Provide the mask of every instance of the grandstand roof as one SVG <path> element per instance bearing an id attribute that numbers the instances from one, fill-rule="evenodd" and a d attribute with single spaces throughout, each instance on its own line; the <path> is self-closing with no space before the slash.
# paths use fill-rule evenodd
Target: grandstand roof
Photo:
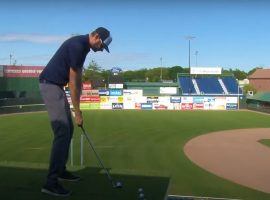
<path id="1" fill-rule="evenodd" d="M 252 78 L 250 79 L 255 78 L 253 79 L 257 78 L 255 79 L 262 78 L 266 78 L 270 79 L 270 69 L 257 69 L 254 73 L 249 76 L 249 78 Z"/>
<path id="2" fill-rule="evenodd" d="M 249 99 L 261 101 L 266 102 L 270 102 L 270 92 L 259 92 L 257 93 L 253 96 L 248 96 L 247 99 Z"/>

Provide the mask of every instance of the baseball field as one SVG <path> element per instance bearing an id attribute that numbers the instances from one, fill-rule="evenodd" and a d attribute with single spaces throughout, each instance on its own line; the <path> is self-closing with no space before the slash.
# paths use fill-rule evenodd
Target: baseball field
<path id="1" fill-rule="evenodd" d="M 122 181 L 124 186 L 122 189 L 112 189 L 103 170 L 99 166 L 95 157 L 85 142 L 84 149 L 85 162 L 83 167 L 79 165 L 80 161 L 80 140 L 81 130 L 76 126 L 74 134 L 74 166 L 69 168 L 83 178 L 82 182 L 74 183 L 63 183 L 67 188 L 73 190 L 73 195 L 66 199 L 79 199 L 107 200 L 118 199 L 127 200 L 138 199 L 137 188 L 144 188 L 145 199 L 159 200 L 164 199 L 166 194 L 171 194 L 187 196 L 202 196 L 241 199 L 270 199 L 270 194 L 257 191 L 237 184 L 210 173 L 196 165 L 188 159 L 183 150 L 184 145 L 194 137 L 211 132 L 223 130 L 257 128 L 270 128 L 269 115 L 246 111 L 139 111 L 117 110 L 95 110 L 84 112 L 84 127 L 91 135 L 97 150 L 105 165 L 116 179 Z M 41 193 L 40 188 L 44 182 L 47 170 L 51 144 L 53 136 L 50 129 L 49 120 L 46 112 L 24 114 L 0 115 L 0 199 L 20 199 L 27 200 L 54 199 Z"/>

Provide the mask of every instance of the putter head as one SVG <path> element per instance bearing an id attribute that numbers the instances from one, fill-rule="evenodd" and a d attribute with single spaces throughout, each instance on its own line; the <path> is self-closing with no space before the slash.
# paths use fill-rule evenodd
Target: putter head
<path id="1" fill-rule="evenodd" d="M 115 188 L 122 188 L 123 186 L 123 184 L 119 181 L 115 182 L 113 184 L 114 189 Z"/>

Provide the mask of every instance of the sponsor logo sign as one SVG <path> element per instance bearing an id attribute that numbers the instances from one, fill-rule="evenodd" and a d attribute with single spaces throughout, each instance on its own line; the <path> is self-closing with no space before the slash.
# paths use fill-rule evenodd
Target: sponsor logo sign
<path id="1" fill-rule="evenodd" d="M 237 105 L 238 101 L 238 98 L 236 97 L 226 97 L 226 103 L 236 103 Z"/>
<path id="2" fill-rule="evenodd" d="M 86 82 L 82 84 L 82 89 L 85 90 L 91 90 L 92 89 L 91 84 L 91 83 Z"/>
<path id="3" fill-rule="evenodd" d="M 238 105 L 235 103 L 227 103 L 226 106 L 226 110 L 234 110 L 238 109 Z"/>
<path id="4" fill-rule="evenodd" d="M 187 97 L 183 96 L 185 97 L 181 97 L 181 102 L 184 103 L 193 103 L 193 97 Z"/>
<path id="5" fill-rule="evenodd" d="M 123 90 L 123 96 L 143 96 L 143 90 L 137 90 L 139 89 L 130 90 L 132 89 L 126 90 L 127 89 Z"/>
<path id="6" fill-rule="evenodd" d="M 153 109 L 158 110 L 167 110 L 168 108 L 169 107 L 163 104 L 155 103 L 153 103 Z"/>
<path id="7" fill-rule="evenodd" d="M 100 103 L 100 109 L 112 109 L 112 103 L 108 102 L 106 103 Z"/>
<path id="8" fill-rule="evenodd" d="M 10 78 L 15 77 L 38 77 L 42 71 L 43 71 L 44 67 L 38 66 L 4 66 L 3 69 L 3 76 L 6 77 Z"/>
<path id="9" fill-rule="evenodd" d="M 160 87 L 160 94 L 177 94 L 177 87 Z"/>
<path id="10" fill-rule="evenodd" d="M 196 110 L 200 110 L 204 109 L 204 103 L 194 103 L 193 105 L 193 109 Z"/>
<path id="11" fill-rule="evenodd" d="M 147 97 L 147 103 L 158 103 L 159 101 L 159 97 L 154 96 L 152 97 Z"/>
<path id="12" fill-rule="evenodd" d="M 100 97 L 98 96 L 89 96 L 83 95 L 80 97 L 80 101 L 83 102 L 84 102 L 99 103 L 100 101 Z"/>
<path id="13" fill-rule="evenodd" d="M 193 108 L 193 103 L 182 103 L 181 105 L 181 109 L 184 110 L 192 110 Z"/>
<path id="14" fill-rule="evenodd" d="M 191 67 L 190 70 L 190 74 L 221 74 L 222 72 L 222 68 L 220 67 Z"/>
<path id="15" fill-rule="evenodd" d="M 141 103 L 135 103 L 135 109 L 141 109 Z"/>
<path id="16" fill-rule="evenodd" d="M 170 102 L 173 103 L 181 103 L 181 97 L 170 97 Z"/>
<path id="17" fill-rule="evenodd" d="M 123 109 L 123 103 L 112 103 L 112 109 Z"/>
<path id="18" fill-rule="evenodd" d="M 122 96 L 123 94 L 122 95 L 122 90 L 118 89 L 110 89 L 109 92 L 110 96 Z"/>
<path id="19" fill-rule="evenodd" d="M 152 108 L 152 103 L 141 103 L 141 109 L 146 110 L 151 110 Z"/>
<path id="20" fill-rule="evenodd" d="M 99 96 L 109 96 L 110 94 L 109 90 L 99 90 Z"/>
<path id="21" fill-rule="evenodd" d="M 204 97 L 193 97 L 193 103 L 198 103 L 199 104 L 204 103 Z"/>

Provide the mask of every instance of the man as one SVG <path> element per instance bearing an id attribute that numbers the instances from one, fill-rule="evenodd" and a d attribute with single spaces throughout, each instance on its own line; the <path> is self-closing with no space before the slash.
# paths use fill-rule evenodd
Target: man
<path id="1" fill-rule="evenodd" d="M 82 70 L 85 59 L 91 48 L 94 52 L 106 50 L 109 53 L 108 45 L 111 43 L 112 39 L 108 30 L 102 27 L 99 27 L 90 34 L 76 36 L 69 39 L 64 42 L 57 51 L 46 66 L 40 75 L 39 79 L 40 83 L 39 85 L 41 94 L 48 112 L 54 136 L 51 152 L 49 170 L 46 183 L 40 191 L 44 193 L 56 196 L 68 196 L 72 193 L 61 186 L 58 180 L 77 181 L 81 178 L 74 175 L 66 170 L 66 164 L 68 159 L 68 155 L 70 143 L 73 133 L 73 124 L 70 109 L 63 87 L 68 83 L 70 89 L 72 101 L 75 113 L 75 123 L 79 126 L 83 126 L 83 118 L 82 113 L 80 110 L 80 100 L 81 86 Z"/>

